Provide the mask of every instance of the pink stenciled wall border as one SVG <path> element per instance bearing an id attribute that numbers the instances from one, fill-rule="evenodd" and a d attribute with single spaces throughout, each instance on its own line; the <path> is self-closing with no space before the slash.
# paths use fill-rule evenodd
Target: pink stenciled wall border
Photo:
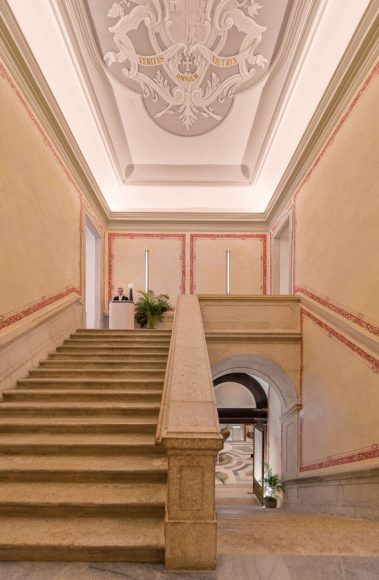
<path id="1" fill-rule="evenodd" d="M 0 319 L 0 329 L 4 329 L 21 320 L 66 297 L 71 294 L 82 296 L 83 288 L 83 201 L 84 197 L 78 185 L 52 143 L 31 109 L 21 91 L 1 61 L 0 63 L 0 77 L 10 86 L 24 110 L 27 114 L 29 119 L 33 124 L 44 143 L 64 173 L 66 178 L 77 194 L 80 204 L 79 227 L 79 287 L 71 286 L 47 297 L 42 297 L 32 304 L 24 305 L 20 310 L 5 314 Z"/>
<path id="2" fill-rule="evenodd" d="M 299 471 L 303 472 L 327 468 L 335 466 L 358 462 L 379 457 L 379 444 L 375 443 L 366 448 L 347 452 L 347 453 L 329 457 L 316 463 L 304 465 L 302 456 L 303 444 L 304 418 L 304 411 L 300 411 L 299 432 L 300 462 Z M 368 365 L 375 373 L 379 373 L 379 359 L 374 356 L 355 344 L 349 339 L 307 310 L 301 307 L 300 311 L 301 329 L 303 335 L 304 318 L 307 318 L 327 332 L 330 337 L 333 337 L 343 344 Z M 301 368 L 300 391 L 300 398 L 301 406 L 303 409 L 303 343 L 301 346 Z"/>
<path id="3" fill-rule="evenodd" d="M 263 233 L 249 234 L 209 233 L 197 233 L 195 234 L 190 234 L 190 293 L 193 294 L 196 290 L 194 269 L 196 257 L 195 250 L 195 241 L 198 239 L 222 239 L 226 238 L 229 239 L 259 239 L 262 243 L 262 253 L 261 257 L 262 263 L 262 282 L 261 287 L 263 296 L 267 294 L 267 263 L 268 259 L 267 252 L 268 242 L 267 242 L 269 234 Z"/>
<path id="4" fill-rule="evenodd" d="M 180 242 L 181 248 L 180 260 L 181 266 L 181 281 L 179 289 L 180 294 L 185 294 L 185 277 L 186 279 L 185 262 L 186 255 L 185 246 L 186 235 L 179 233 L 135 233 L 113 232 L 109 232 L 108 235 L 108 299 L 112 299 L 113 279 L 113 242 L 115 238 L 138 239 L 150 239 L 152 238 L 164 240 L 169 239 L 176 239 Z"/>
<path id="5" fill-rule="evenodd" d="M 369 87 L 374 78 L 379 75 L 379 61 L 374 66 L 361 86 L 355 96 L 349 104 L 333 130 L 322 147 L 319 153 L 294 193 L 288 201 L 284 209 L 276 220 L 270 232 L 272 238 L 281 221 L 292 205 L 293 221 L 291 242 L 292 252 L 292 262 L 291 266 L 292 276 L 292 289 L 293 293 L 302 293 L 317 302 L 370 332 L 377 335 L 378 326 L 365 318 L 362 314 L 358 314 L 354 312 L 345 305 L 338 305 L 327 298 L 323 298 L 314 291 L 310 289 L 306 289 L 307 295 L 304 288 L 296 284 L 296 229 L 297 224 L 296 205 L 298 197 L 304 192 L 304 185 L 309 182 L 312 175 L 326 154 L 331 148 L 335 142 L 338 134 L 354 110 L 359 101 Z M 272 243 L 270 249 L 271 258 L 270 263 L 272 269 Z M 272 282 L 272 270 L 269 275 Z"/>
<path id="6" fill-rule="evenodd" d="M 323 306 L 356 324 L 368 332 L 377 336 L 379 336 L 379 326 L 374 322 L 369 320 L 360 313 L 355 312 L 351 310 L 347 310 L 344 306 L 332 301 L 328 298 L 314 292 L 304 287 L 295 287 L 295 293 L 304 295 Z"/>

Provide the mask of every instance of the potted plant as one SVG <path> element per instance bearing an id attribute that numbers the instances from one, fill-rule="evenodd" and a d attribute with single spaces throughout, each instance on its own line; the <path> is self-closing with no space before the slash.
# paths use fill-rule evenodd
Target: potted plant
<path id="1" fill-rule="evenodd" d="M 284 491 L 284 485 L 282 480 L 279 474 L 274 474 L 271 466 L 267 463 L 265 463 L 264 476 L 262 480 L 263 493 L 264 497 L 263 499 L 265 508 L 277 508 L 277 499 Z"/>
<path id="2" fill-rule="evenodd" d="M 136 304 L 135 319 L 139 324 L 141 328 L 146 327 L 151 328 L 155 328 L 155 321 L 160 318 L 162 314 L 171 308 L 169 301 L 169 296 L 164 294 L 156 295 L 151 289 L 147 292 L 139 291 L 141 297 Z"/>

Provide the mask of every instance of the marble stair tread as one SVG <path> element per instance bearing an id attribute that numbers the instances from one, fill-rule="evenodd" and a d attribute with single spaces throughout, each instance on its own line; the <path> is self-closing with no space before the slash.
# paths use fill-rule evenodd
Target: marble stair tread
<path id="1" fill-rule="evenodd" d="M 107 353 L 105 362 L 108 362 L 108 360 L 132 363 L 131 362 L 139 363 L 145 360 L 153 363 L 166 362 L 167 358 L 167 354 L 159 353 L 152 353 L 149 351 L 138 351 L 140 352 L 131 353 L 125 352 L 122 356 L 118 353 Z M 66 352 L 68 353 L 58 352 L 50 353 L 48 359 L 49 361 L 56 360 L 71 360 L 74 362 L 80 359 L 98 361 L 100 356 L 103 361 L 103 355 L 93 351 L 89 353 L 78 351 L 80 352 Z"/>
<path id="2" fill-rule="evenodd" d="M 87 417 L 75 417 L 80 420 L 75 423 L 66 421 L 67 417 L 55 417 L 55 421 L 52 420 L 44 421 L 45 417 L 17 417 L 18 421 L 8 421 L 0 420 L 0 435 L 6 433 L 22 433 L 71 434 L 97 434 L 150 433 L 156 433 L 158 417 L 142 417 L 140 421 L 135 420 L 129 421 L 122 420 L 112 421 L 105 419 L 99 419 L 90 423 L 86 421 Z M 33 419 L 33 421 L 27 421 L 27 419 Z"/>
<path id="3" fill-rule="evenodd" d="M 69 485 L 64 483 L 46 482 L 42 485 L 35 483 L 4 482 L 0 481 L 0 509 L 5 504 L 33 504 L 33 503 L 54 505 L 59 504 L 75 504 L 88 505 L 93 504 L 142 505 L 157 505 L 164 506 L 166 498 L 166 485 L 162 483 L 140 483 L 76 483 Z"/>
<path id="4" fill-rule="evenodd" d="M 116 445 L 120 447 L 124 445 L 129 446 L 147 445 L 151 446 L 155 446 L 155 433 L 134 433 L 112 434 L 72 434 L 68 433 L 62 434 L 36 434 L 20 433 L 16 433 L 8 434 L 4 433 L 0 435 L 0 448 L 5 445 L 15 443 L 33 445 L 43 444 L 56 445 L 65 445 L 102 444 L 103 446 L 110 445 Z"/>
<path id="5" fill-rule="evenodd" d="M 94 416 L 73 416 L 63 417 L 53 416 L 51 417 L 43 415 L 40 416 L 36 415 L 23 417 L 2 415 L 0 414 L 0 425 L 13 424 L 19 425 L 24 424 L 50 424 L 55 425 L 59 424 L 66 425 L 87 425 L 110 424 L 126 424 L 149 425 L 157 425 L 157 418 L 148 414 L 145 417 L 143 414 L 135 416 L 133 415 L 105 415 L 102 417 Z"/>
<path id="6" fill-rule="evenodd" d="M 0 474 L 6 474 L 9 472 L 23 471 L 28 470 L 29 472 L 38 471 L 47 471 L 62 472 L 66 471 L 89 472 L 107 471 L 120 472 L 144 472 L 148 473 L 157 472 L 167 474 L 168 462 L 166 455 L 157 456 L 133 455 L 128 456 L 110 455 L 101 456 L 91 455 L 83 455 L 79 456 L 67 455 L 54 456 L 41 454 L 32 456 L 26 455 L 4 455 L 0 456 Z"/>
<path id="7" fill-rule="evenodd" d="M 95 416 L 99 417 L 112 416 L 128 416 L 132 415 L 139 416 L 158 416 L 160 405 L 152 403 L 128 403 L 116 401 L 99 403 L 97 402 L 83 402 L 79 401 L 65 402 L 54 401 L 46 402 L 41 401 L 35 402 L 15 402 L 0 402 L 0 416 L 46 416 L 47 413 L 53 416 L 59 415 L 64 416 Z"/>
<path id="8" fill-rule="evenodd" d="M 141 360 L 126 360 L 122 359 L 113 359 L 111 362 L 112 368 L 127 370 L 130 368 L 149 369 L 164 372 L 166 368 L 166 364 L 162 362 Z M 74 358 L 70 359 L 66 359 L 54 358 L 56 359 L 43 361 L 40 364 L 39 368 L 52 368 L 56 369 L 63 368 L 67 368 L 69 365 L 74 368 L 78 364 L 78 360 Z M 91 358 L 83 358 L 80 362 L 81 368 L 86 367 L 97 369 L 108 368 L 110 367 L 110 361 L 101 361 Z"/>
<path id="9" fill-rule="evenodd" d="M 114 338 L 101 338 L 97 339 L 85 338 L 79 338 L 75 339 L 67 339 L 63 342 L 63 346 L 71 345 L 72 346 L 97 346 L 106 345 L 122 346 L 126 348 L 136 347 L 142 347 L 146 349 L 154 346 L 158 346 L 162 348 L 169 348 L 170 340 L 162 339 L 155 339 L 150 342 L 146 340 Z"/>
<path id="10" fill-rule="evenodd" d="M 46 546 L 57 547 L 63 546 L 69 549 L 76 547 L 82 547 L 101 548 L 105 547 L 136 548 L 164 548 L 164 522 L 158 519 L 135 519 L 131 520 L 124 518 L 44 518 L 1 517 L 0 534 L 0 550 L 13 545 L 17 546 L 34 547 Z"/>
<path id="11" fill-rule="evenodd" d="M 0 416 L 2 410 L 11 409 L 29 409 L 39 410 L 47 408 L 52 410 L 57 409 L 77 408 L 79 410 L 99 409 L 104 411 L 109 410 L 117 411 L 130 409 L 135 410 L 147 410 L 151 409 L 156 410 L 160 409 L 160 403 L 150 403 L 118 402 L 112 405 L 105 402 L 103 403 L 94 401 L 90 403 L 84 402 L 75 402 L 75 406 L 70 402 L 53 402 L 55 403 L 38 401 L 39 402 L 34 404 L 31 402 L 8 402 L 0 401 Z"/>
<path id="12" fill-rule="evenodd" d="M 131 391 L 110 389 L 106 390 L 102 389 L 93 390 L 87 389 L 82 390 L 76 389 L 72 390 L 66 389 L 22 389 L 18 388 L 13 390 L 3 392 L 3 402 L 12 401 L 24 401 L 28 400 L 33 401 L 61 400 L 70 401 L 96 401 L 100 402 L 106 400 L 115 401 L 151 403 L 159 403 L 162 395 L 162 390 L 155 391 L 151 390 L 146 392 L 142 391 Z"/>
<path id="13" fill-rule="evenodd" d="M 125 341 L 114 341 L 110 340 L 88 341 L 89 340 L 74 341 L 66 339 L 58 349 L 59 350 L 65 348 L 73 348 L 77 349 L 84 348 L 91 348 L 95 349 L 106 348 L 118 348 L 130 351 L 137 350 L 155 350 L 159 349 L 166 352 L 168 351 L 170 343 L 166 341 L 162 343 L 155 341 L 149 344 L 145 341 L 135 342 L 137 341 L 130 341 L 129 343 Z"/>
<path id="14" fill-rule="evenodd" d="M 143 378 L 147 379 L 152 378 L 161 378 L 165 376 L 165 369 L 141 369 L 137 368 L 115 369 L 111 367 L 99 369 L 93 368 L 77 368 L 73 367 L 67 368 L 62 368 L 46 369 L 42 368 L 30 370 L 28 375 L 33 378 L 52 378 L 61 377 L 74 378 L 77 376 L 87 378 L 116 378 L 120 377 L 131 378 Z"/>
<path id="15" fill-rule="evenodd" d="M 163 387 L 163 379 L 139 379 L 135 378 L 125 379 L 115 379 L 111 378 L 103 379 L 80 379 L 65 377 L 67 378 L 36 378 L 28 377 L 17 381 L 17 388 L 27 388 L 39 388 L 43 387 L 50 388 L 55 387 L 78 388 L 87 388 L 92 389 L 96 388 L 100 389 L 109 388 L 134 388 L 138 387 L 142 389 L 155 389 L 158 387 Z"/>
<path id="16" fill-rule="evenodd" d="M 115 328 L 79 328 L 76 330 L 76 334 L 94 334 L 92 335 L 103 334 L 107 335 L 114 334 L 129 334 L 133 336 L 141 335 L 148 336 L 159 336 L 160 334 L 167 335 L 171 336 L 172 332 L 171 330 L 160 329 L 150 328 L 127 328 L 123 329 Z"/>

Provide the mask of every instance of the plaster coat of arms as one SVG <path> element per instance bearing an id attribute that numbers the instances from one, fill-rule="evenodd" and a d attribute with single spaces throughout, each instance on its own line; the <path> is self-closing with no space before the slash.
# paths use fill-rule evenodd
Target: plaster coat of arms
<path id="1" fill-rule="evenodd" d="M 104 53 L 105 64 L 129 86 L 142 93 L 145 106 L 150 116 L 165 129 L 177 135 L 189 136 L 198 135 L 211 130 L 220 123 L 230 109 L 235 93 L 248 87 L 257 71 L 266 67 L 268 61 L 256 51 L 266 29 L 255 21 L 261 7 L 253 0 L 123 0 L 112 4 L 106 15 L 110 21 L 115 21 L 108 29 L 118 50 Z"/>

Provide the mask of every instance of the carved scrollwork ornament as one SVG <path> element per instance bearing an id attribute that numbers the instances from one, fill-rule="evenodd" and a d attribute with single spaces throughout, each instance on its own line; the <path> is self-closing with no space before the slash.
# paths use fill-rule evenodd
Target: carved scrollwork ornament
<path id="1" fill-rule="evenodd" d="M 216 127 L 226 116 L 232 104 L 234 95 L 250 87 L 253 83 L 258 70 L 265 70 L 269 61 L 256 50 L 267 28 L 255 22 L 262 6 L 253 0 L 122 0 L 112 4 L 106 15 L 109 20 L 117 20 L 108 28 L 117 50 L 104 53 L 105 63 L 123 82 L 141 93 L 148 113 L 162 127 L 175 134 L 185 136 L 199 135 Z"/>

